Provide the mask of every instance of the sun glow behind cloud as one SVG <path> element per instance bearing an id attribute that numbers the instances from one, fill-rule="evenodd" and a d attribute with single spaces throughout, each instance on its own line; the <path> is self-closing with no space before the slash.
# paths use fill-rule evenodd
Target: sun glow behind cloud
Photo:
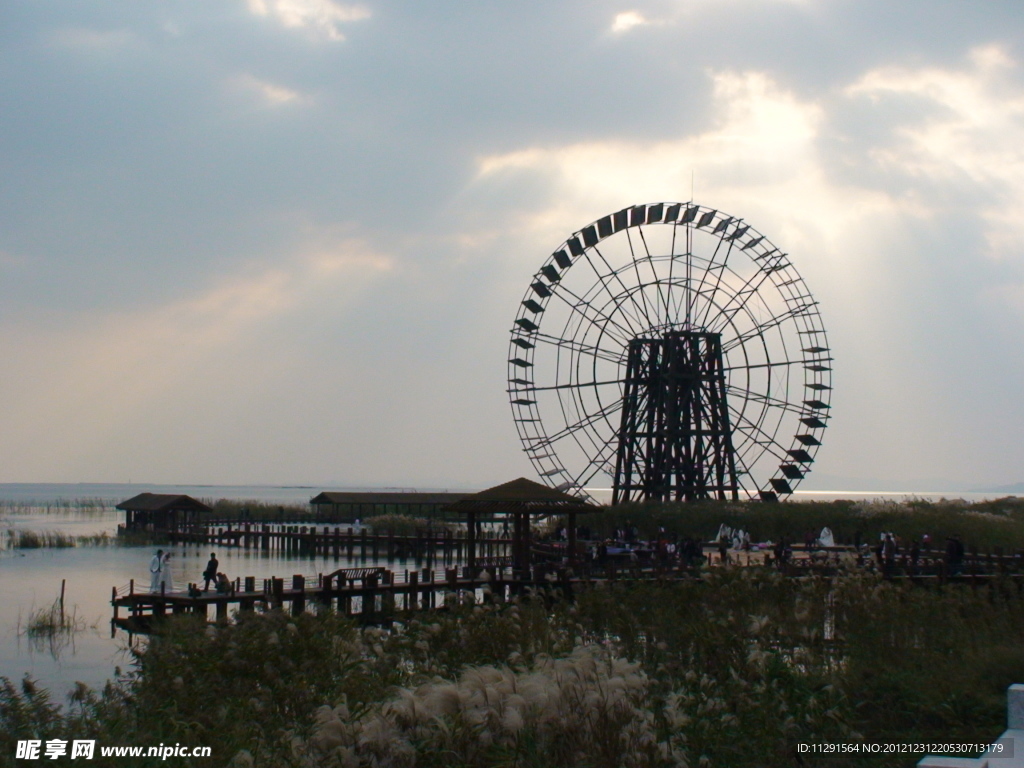
<path id="1" fill-rule="evenodd" d="M 506 418 L 502 374 L 508 322 L 540 260 L 574 228 L 637 201 L 690 199 L 740 215 L 790 253 L 821 305 L 837 357 L 836 423 L 817 469 L 834 460 L 862 478 L 947 474 L 1015 480 L 1020 454 L 1007 423 L 1019 419 L 1024 367 L 1009 353 L 1024 332 L 1024 132 L 1019 16 L 1000 3 L 963 11 L 954 3 L 804 0 L 652 0 L 615 4 L 461 5 L 457 14 L 433 4 L 364 4 L 359 0 L 242 0 L 229 4 L 136 4 L 128 16 L 86 0 L 71 15 L 37 2 L 11 16 L 0 138 L 9 195 L 0 210 L 1 350 L 15 371 L 0 387 L 11 446 L 2 457 L 9 479 L 121 479 L 139 455 L 169 480 L 229 480 L 291 478 L 500 482 L 507 472 L 528 472 Z M 984 443 L 998 433 L 1009 448 L 997 451 Z M 962 455 L 945 457 L 936 446 L 953 443 Z"/>
<path id="2" fill-rule="evenodd" d="M 302 94 L 295 90 L 259 79 L 249 74 L 245 74 L 236 78 L 234 82 L 242 89 L 257 94 L 265 105 L 271 107 L 306 104 L 312 101 L 310 97 Z"/>
<path id="3" fill-rule="evenodd" d="M 236 276 L 226 276 L 198 295 L 130 312 L 105 312 L 83 317 L 72 325 L 0 328 L 0 350 L 22 362 L 21 375 L 0 385 L 5 402 L 18 404 L 7 423 L 8 446 L 18 451 L 27 475 L 43 478 L 54 464 L 78 468 L 85 474 L 100 471 L 104 463 L 96 458 L 98 445 L 113 457 L 139 450 L 163 429 L 200 436 L 225 416 L 224 396 L 242 403 L 240 418 L 257 418 L 237 397 L 283 377 L 303 376 L 309 361 L 284 349 L 268 347 L 263 340 L 282 321 L 325 310 L 338 313 L 392 270 L 392 260 L 354 239 L 310 246 L 284 264 L 254 268 Z M 26 450 L 30 435 L 40 430 L 62 435 L 60 440 Z M 172 460 L 167 471 L 176 471 Z"/>
<path id="4" fill-rule="evenodd" d="M 988 46 L 972 50 L 967 70 L 953 70 L 930 67 L 918 69 L 891 67 L 870 71 L 845 91 L 851 98 L 866 97 L 876 102 L 888 99 L 917 99 L 939 109 L 895 130 L 895 142 L 872 150 L 872 157 L 880 166 L 913 176 L 946 183 L 972 185 L 988 189 L 995 199 L 984 213 L 990 225 L 987 235 L 992 257 L 1022 256 L 1021 243 L 1024 232 L 1024 91 L 1009 77 L 1016 73 L 1017 64 L 1000 46 Z"/>
<path id="5" fill-rule="evenodd" d="M 712 71 L 714 124 L 706 132 L 658 142 L 598 141 L 523 149 L 479 159 L 476 184 L 486 186 L 519 174 L 544 178 L 553 191 L 550 203 L 513 221 L 554 247 L 569 233 L 566 224 L 577 228 L 607 213 L 633 203 L 690 199 L 691 172 L 696 177 L 695 201 L 742 216 L 793 257 L 816 297 L 824 296 L 826 325 L 848 350 L 846 363 L 857 368 L 858 393 L 838 393 L 839 410 L 851 403 L 862 414 L 861 423 L 839 432 L 839 455 L 851 456 L 855 445 L 872 441 L 871 432 L 905 428 L 922 447 L 943 440 L 945 426 L 935 423 L 930 414 L 950 408 L 937 393 L 923 394 L 893 413 L 886 404 L 895 394 L 917 391 L 926 362 L 902 352 L 930 322 L 912 298 L 901 293 L 916 264 L 900 254 L 909 229 L 929 221 L 945 207 L 945 199 L 883 183 L 836 179 L 837 145 L 849 164 L 864 164 L 861 148 L 841 133 L 833 115 L 840 110 L 855 108 L 864 95 L 895 91 L 937 100 L 946 110 L 923 126 L 896 126 L 873 143 L 868 164 L 880 168 L 899 161 L 908 173 L 945 176 L 962 164 L 965 177 L 983 179 L 991 173 L 1004 186 L 1015 189 L 1017 130 L 968 119 L 966 113 L 996 114 L 999 100 L 1008 100 L 1011 112 L 996 119 L 1012 122 L 1018 96 L 995 92 L 984 82 L 1007 64 L 988 53 L 985 66 L 962 72 L 894 70 L 868 74 L 829 99 L 803 99 L 762 72 Z M 872 450 L 900 467 L 906 448 L 893 443 Z M 895 344 L 884 351 L 862 344 L 866 339 L 887 339 Z M 1000 217 L 988 213 L 988 236 L 999 233 Z M 1001 158 L 1010 166 L 986 171 L 986 165 Z M 898 320 L 901 311 L 921 316 L 909 323 Z M 992 129 L 1001 137 L 998 146 L 984 140 Z M 1000 299 L 1023 306 L 1014 293 Z M 973 303 L 984 298 L 965 293 L 963 298 Z"/>
<path id="6" fill-rule="evenodd" d="M 295 29 L 303 29 L 334 41 L 342 41 L 346 38 L 342 31 L 343 25 L 371 17 L 370 11 L 362 6 L 340 4 L 331 0 L 248 0 L 248 8 L 255 15 L 274 18 L 286 28 Z"/>
<path id="7" fill-rule="evenodd" d="M 645 25 L 650 23 L 642 14 L 636 11 L 626 11 L 616 15 L 613 21 L 611 28 L 612 33 L 617 34 L 621 34 L 627 32 L 635 27 Z"/>

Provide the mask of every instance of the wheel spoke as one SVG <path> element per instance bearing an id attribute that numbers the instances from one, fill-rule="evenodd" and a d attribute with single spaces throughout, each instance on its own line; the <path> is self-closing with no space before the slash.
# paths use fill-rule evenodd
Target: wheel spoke
<path id="1" fill-rule="evenodd" d="M 666 471 L 671 473 L 671 493 L 688 494 L 697 477 L 751 497 L 771 489 L 780 464 L 794 461 L 787 452 L 807 429 L 820 429 L 830 416 L 811 390 L 830 388 L 830 375 L 802 371 L 830 371 L 821 353 L 828 350 L 816 303 L 787 256 L 744 223 L 721 212 L 690 203 L 658 203 L 619 211 L 577 232 L 540 269 L 513 333 L 513 342 L 527 353 L 514 352 L 507 386 L 523 448 L 547 483 L 581 490 L 602 474 L 641 473 Z M 616 469 L 623 410 L 631 414 L 623 440 L 665 440 L 679 454 L 672 460 L 643 450 Z M 718 434 L 714 448 L 699 451 L 689 445 L 703 434 Z M 626 494 L 662 493 L 630 487 Z"/>
<path id="2" fill-rule="evenodd" d="M 733 339 L 727 344 L 723 344 L 723 354 L 751 339 L 763 336 L 765 332 L 779 326 L 788 320 L 793 319 L 805 314 L 816 305 L 815 301 L 800 306 L 792 308 L 783 313 L 777 315 Z"/>
<path id="3" fill-rule="evenodd" d="M 621 401 L 617 401 L 604 407 L 593 413 L 588 415 L 561 429 L 555 433 L 537 440 L 524 450 L 531 451 L 549 448 L 552 444 L 569 436 L 578 430 L 583 429 L 613 414 L 622 407 Z"/>
<path id="4" fill-rule="evenodd" d="M 510 392 L 514 391 L 519 392 L 533 392 L 574 389 L 582 389 L 600 386 L 605 386 L 613 384 L 618 385 L 622 385 L 622 380 L 616 379 L 617 380 L 578 382 L 547 386 L 526 387 L 521 389 L 513 390 L 507 390 Z"/>
<path id="5" fill-rule="evenodd" d="M 634 334 L 632 329 L 621 325 L 612 317 L 602 312 L 592 304 L 563 286 L 559 287 L 553 294 L 570 308 L 570 310 L 581 316 L 581 322 L 589 321 L 591 325 L 597 325 L 597 320 L 602 320 L 606 324 L 602 327 L 607 331 L 611 328 L 622 333 L 607 333 L 625 346 Z M 585 311 L 582 307 L 594 312 L 597 316 L 596 320 Z M 566 298 L 566 294 L 576 301 L 575 305 Z"/>
<path id="6" fill-rule="evenodd" d="M 594 246 L 592 250 L 598 257 L 608 270 L 609 276 L 614 278 L 621 288 L 623 292 L 635 309 L 638 314 L 634 315 L 630 313 L 631 319 L 638 323 L 641 332 L 650 326 L 650 319 L 642 306 L 637 302 L 633 291 L 630 290 L 622 280 L 619 274 L 608 262 L 598 247 Z M 592 268 L 597 274 L 597 270 L 592 261 L 588 252 L 586 256 Z M 624 308 L 622 314 L 626 314 Z"/>
<path id="7" fill-rule="evenodd" d="M 807 409 L 803 406 L 789 401 L 771 397 L 771 396 L 726 383 L 726 388 L 727 394 L 731 392 L 742 393 L 744 399 L 767 406 L 784 410 L 788 412 L 804 416 L 808 415 Z"/>
<path id="8" fill-rule="evenodd" d="M 607 349 L 594 345 L 583 344 L 572 339 L 565 339 L 545 334 L 537 333 L 533 340 L 565 349 L 582 355 L 586 355 L 615 364 L 621 364 L 621 355 Z"/>

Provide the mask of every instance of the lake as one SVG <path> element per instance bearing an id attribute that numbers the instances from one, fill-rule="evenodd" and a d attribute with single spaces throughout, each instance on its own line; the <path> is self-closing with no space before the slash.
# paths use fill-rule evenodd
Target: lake
<path id="1" fill-rule="evenodd" d="M 122 587 L 132 579 L 145 590 L 149 585 L 148 566 L 156 547 L 107 545 L 49 549 L 0 549 L 0 675 L 18 681 L 28 673 L 61 700 L 77 681 L 100 688 L 118 667 L 131 667 L 127 632 L 111 632 L 111 587 Z M 197 498 L 251 500 L 283 504 L 303 504 L 322 489 L 246 486 L 145 486 L 82 484 L 70 485 L 0 484 L 0 537 L 10 530 L 43 532 L 54 531 L 77 537 L 104 533 L 114 536 L 124 514 L 112 506 L 145 490 L 157 493 L 186 493 Z M 231 578 L 253 576 L 259 579 L 303 574 L 309 579 L 350 564 L 344 556 L 288 557 L 283 554 L 215 547 L 221 570 Z M 64 646 L 32 642 L 23 631 L 33 611 L 51 606 L 60 595 L 62 579 L 65 583 L 65 607 L 87 626 Z M 175 586 L 200 581 L 212 547 L 179 544 L 171 548 Z M 396 571 L 421 567 L 414 561 L 397 560 L 392 562 L 355 558 L 352 565 L 387 565 Z M 89 505 L 75 504 L 87 498 Z"/>

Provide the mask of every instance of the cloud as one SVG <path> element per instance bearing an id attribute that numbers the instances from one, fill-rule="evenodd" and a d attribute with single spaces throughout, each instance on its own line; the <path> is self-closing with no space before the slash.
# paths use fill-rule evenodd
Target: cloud
<path id="1" fill-rule="evenodd" d="M 640 27 L 651 26 L 672 26 L 682 23 L 691 24 L 696 19 L 707 13 L 726 14 L 758 7 L 769 8 L 773 6 L 786 5 L 809 9 L 822 6 L 821 0 L 670 0 L 670 2 L 647 3 L 654 6 L 654 12 L 643 12 L 634 8 L 616 13 L 609 31 L 615 35 L 620 35 Z"/>
<path id="2" fill-rule="evenodd" d="M 821 104 L 800 99 L 763 72 L 708 72 L 714 86 L 713 127 L 702 133 L 659 142 L 595 141 L 548 147 L 530 147 L 478 159 L 477 184 L 487 186 L 511 175 L 538 174 L 548 178 L 554 192 L 533 217 L 534 227 L 549 230 L 558 222 L 574 222 L 574 227 L 630 204 L 660 200 L 688 200 L 694 183 L 696 200 L 764 220 L 781 222 L 782 236 L 796 249 L 809 229 L 834 243 L 861 218 L 898 208 L 902 204 L 879 191 L 834 187 L 824 170 L 818 145 L 824 117 Z"/>
<path id="3" fill-rule="evenodd" d="M 917 102 L 928 108 L 917 110 L 890 128 L 885 142 L 870 148 L 871 158 L 882 168 L 918 180 L 976 190 L 990 199 L 981 212 L 988 225 L 986 236 L 990 257 L 1024 256 L 1020 243 L 1024 234 L 1024 90 L 1016 76 L 1019 65 L 1001 46 L 991 45 L 973 49 L 968 58 L 968 66 L 964 69 L 887 67 L 871 70 L 845 91 L 850 98 L 868 98 L 874 105 L 889 100 Z"/>
<path id="4" fill-rule="evenodd" d="M 286 105 L 296 105 L 311 102 L 311 98 L 295 90 L 259 79 L 249 73 L 238 77 L 235 81 L 239 87 L 257 94 L 266 105 L 272 107 L 278 107 Z"/>
<path id="5" fill-rule="evenodd" d="M 356 240 L 325 237 L 279 265 L 257 266 L 238 274 L 223 277 L 200 294 L 129 312 L 109 311 L 81 316 L 73 323 L 6 324 L 2 329 L 0 348 L 18 362 L 18 374 L 0 386 L 7 407 L 9 450 L 18 450 L 24 476 L 43 478 L 60 466 L 60 472 L 84 472 L 83 476 L 104 477 L 105 453 L 131 465 L 132 454 L 164 457 L 163 479 L 172 479 L 182 465 L 182 457 L 156 444 L 161 429 L 187 440 L 222 429 L 232 418 L 254 421 L 258 415 L 248 410 L 263 388 L 302 376 L 309 361 L 279 340 L 276 330 L 324 313 L 341 314 L 392 269 L 392 259 Z M 60 434 L 60 440 L 40 442 L 31 437 L 39 433 Z M 195 456 L 210 456 L 195 445 Z"/>
<path id="6" fill-rule="evenodd" d="M 905 394 L 919 390 L 921 379 L 938 380 L 949 359 L 925 341 L 938 327 L 932 309 L 939 286 L 928 289 L 926 298 L 905 291 L 921 284 L 921 245 L 914 245 L 915 229 L 933 217 L 935 201 L 927 195 L 907 195 L 897 186 L 842 180 L 833 170 L 846 161 L 864 163 L 859 144 L 843 134 L 844 125 L 834 122 L 838 107 L 860 97 L 857 90 L 832 92 L 812 99 L 794 92 L 763 71 L 709 71 L 714 90 L 709 126 L 705 131 L 655 142 L 604 140 L 524 148 L 479 158 L 476 184 L 484 188 L 530 174 L 543 179 L 551 195 L 508 219 L 511 231 L 526 230 L 553 250 L 573 229 L 633 203 L 689 200 L 691 172 L 696 176 L 695 201 L 743 217 L 788 253 L 819 301 L 837 353 L 837 424 L 843 425 L 843 415 L 852 411 L 858 417 L 827 438 L 821 466 L 828 472 L 830 456 L 845 471 L 872 473 L 871 462 L 886 461 L 899 472 L 908 472 L 908 455 L 930 456 L 931 466 L 911 469 L 921 477 L 944 463 L 933 452 L 952 428 L 933 414 L 952 411 L 960 395 L 942 386 L 910 403 Z M 895 431 L 904 436 L 865 456 L 863 446 L 877 443 L 877 435 Z M 546 252 L 538 251 L 532 268 L 536 270 Z M 952 478 L 965 468 L 949 466 Z M 869 339 L 886 339 L 882 347 Z"/>
<path id="7" fill-rule="evenodd" d="M 627 32 L 635 27 L 645 25 L 650 23 L 641 13 L 632 10 L 616 14 L 611 27 L 611 32 L 615 34 L 621 34 Z"/>
<path id="8" fill-rule="evenodd" d="M 343 41 L 345 37 L 341 30 L 342 25 L 369 18 L 371 14 L 365 7 L 356 5 L 344 5 L 328 0 L 248 0 L 248 8 L 255 15 L 274 18 L 286 28 L 295 29 L 304 29 L 333 41 Z"/>

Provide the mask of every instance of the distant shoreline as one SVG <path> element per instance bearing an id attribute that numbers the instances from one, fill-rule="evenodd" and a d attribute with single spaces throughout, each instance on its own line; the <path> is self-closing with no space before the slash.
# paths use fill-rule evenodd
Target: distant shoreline
<path id="1" fill-rule="evenodd" d="M 117 503 L 144 491 L 187 494 L 201 499 L 251 501 L 279 504 L 305 504 L 318 493 L 324 490 L 358 492 L 432 492 L 436 491 L 473 492 L 480 489 L 386 486 L 243 485 L 222 485 L 200 484 L 182 485 L 131 483 L 0 483 L 0 502 L 15 503 L 57 503 L 90 499 Z M 976 502 L 1024 494 L 1020 492 L 997 489 L 990 491 L 883 491 L 797 490 L 791 499 L 796 501 L 869 500 L 895 501 L 957 499 Z M 611 490 L 607 488 L 587 488 L 599 503 L 608 503 L 611 498 Z"/>

